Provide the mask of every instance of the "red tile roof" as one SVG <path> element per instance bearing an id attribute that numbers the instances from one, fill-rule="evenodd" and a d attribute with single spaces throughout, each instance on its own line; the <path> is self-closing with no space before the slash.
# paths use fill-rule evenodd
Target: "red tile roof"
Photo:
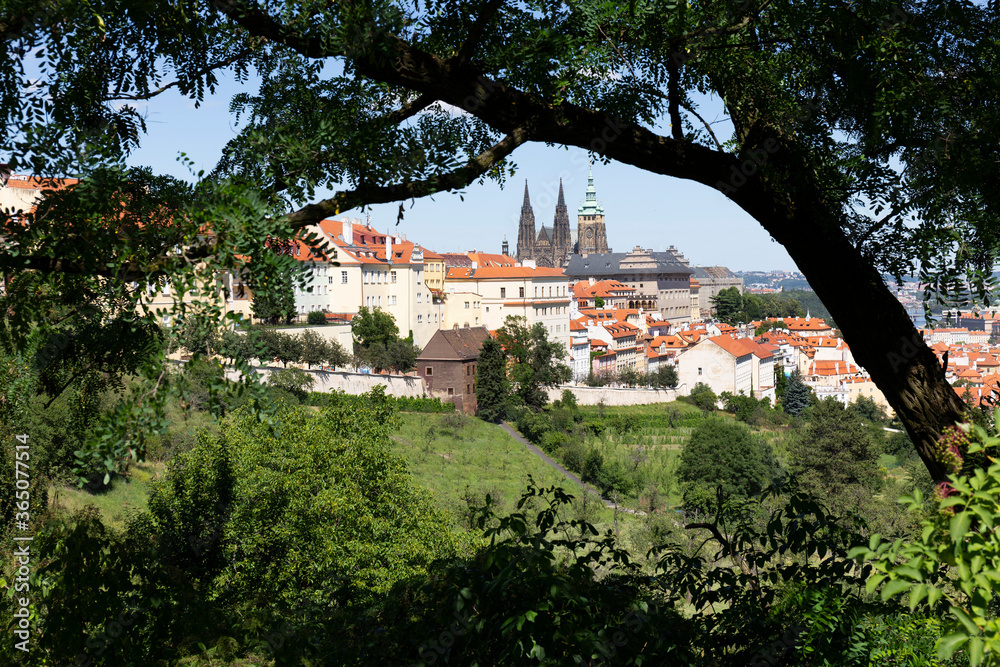
<path id="1" fill-rule="evenodd" d="M 752 354 L 753 351 L 744 344 L 742 339 L 736 339 L 726 335 L 722 335 L 708 338 L 709 340 L 734 356 L 741 357 Z"/>

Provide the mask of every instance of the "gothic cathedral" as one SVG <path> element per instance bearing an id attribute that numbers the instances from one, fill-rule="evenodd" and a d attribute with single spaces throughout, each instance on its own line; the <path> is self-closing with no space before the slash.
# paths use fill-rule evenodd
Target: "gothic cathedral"
<path id="1" fill-rule="evenodd" d="M 607 244 L 604 209 L 598 204 L 591 171 L 588 177 L 588 183 L 584 204 L 578 208 L 578 224 L 576 230 L 571 230 L 561 180 L 553 225 L 549 227 L 542 226 L 536 234 L 535 221 L 526 183 L 519 224 L 516 260 L 534 260 L 538 267 L 562 267 L 571 254 L 607 253 L 612 251 Z"/>

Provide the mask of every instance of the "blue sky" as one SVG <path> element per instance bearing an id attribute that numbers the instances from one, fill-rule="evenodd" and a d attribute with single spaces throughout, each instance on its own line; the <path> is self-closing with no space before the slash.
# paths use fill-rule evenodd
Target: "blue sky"
<path id="1" fill-rule="evenodd" d="M 608 241 L 614 251 L 627 251 L 637 245 L 657 251 L 675 245 L 695 265 L 724 265 L 733 270 L 796 269 L 790 257 L 755 221 L 716 190 L 690 182 L 658 176 L 623 164 L 594 164 L 595 188 L 605 210 Z M 586 186 L 588 157 L 585 151 L 532 144 L 520 147 L 512 156 L 519 168 L 503 189 L 493 182 L 468 186 L 462 196 L 451 193 L 406 203 L 404 219 L 394 231 L 437 252 L 480 251 L 499 252 L 505 233 L 514 251 L 524 183 L 527 178 L 537 225 L 552 223 L 560 177 L 563 181 L 572 226 Z M 148 130 L 141 149 L 131 156 L 129 164 L 151 166 L 155 172 L 191 179 L 190 171 L 176 159 L 182 151 L 194 162 L 194 169 L 212 170 L 225 143 L 239 130 L 228 110 L 230 96 L 239 90 L 231 81 L 200 107 L 174 93 L 154 100 L 145 108 Z M 371 221 L 378 229 L 394 228 L 398 203 L 370 208 Z M 365 219 L 366 214 L 356 210 L 344 214 Z"/>

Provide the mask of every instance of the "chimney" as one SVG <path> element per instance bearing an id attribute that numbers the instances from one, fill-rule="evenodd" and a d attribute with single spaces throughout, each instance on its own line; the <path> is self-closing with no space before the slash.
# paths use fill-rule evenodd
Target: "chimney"
<path id="1" fill-rule="evenodd" d="M 349 244 L 353 244 L 353 229 L 351 221 L 347 219 L 342 220 L 343 226 L 342 232 L 343 236 L 345 242 Z"/>
<path id="2" fill-rule="evenodd" d="M 471 264 L 471 266 L 472 270 L 476 270 L 478 267 L 478 262 L 474 260 L 473 260 Z"/>
<path id="3" fill-rule="evenodd" d="M 392 248 L 393 238 L 392 236 L 386 236 L 386 242 L 385 246 L 386 250 L 386 256 L 387 262 L 391 264 L 393 260 Z"/>

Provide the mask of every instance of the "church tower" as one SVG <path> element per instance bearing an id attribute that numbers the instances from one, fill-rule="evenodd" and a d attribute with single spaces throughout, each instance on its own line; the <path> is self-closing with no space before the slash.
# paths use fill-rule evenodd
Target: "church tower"
<path id="1" fill-rule="evenodd" d="M 588 176 L 588 185 L 586 191 L 584 204 L 578 208 L 578 231 L 577 250 L 578 254 L 601 253 L 612 252 L 608 247 L 606 235 L 604 209 L 598 204 L 594 185 L 592 167 Z"/>
<path id="2" fill-rule="evenodd" d="M 572 252 L 571 235 L 567 209 L 564 198 L 563 186 L 560 178 L 558 198 L 555 213 L 553 228 L 553 249 L 552 266 L 557 267 L 563 266 L 568 255 Z"/>
<path id="3" fill-rule="evenodd" d="M 520 261 L 527 259 L 534 259 L 535 227 L 535 220 L 529 197 L 527 181 L 525 183 L 524 197 L 520 217 L 516 253 L 517 251 L 516 259 Z"/>

